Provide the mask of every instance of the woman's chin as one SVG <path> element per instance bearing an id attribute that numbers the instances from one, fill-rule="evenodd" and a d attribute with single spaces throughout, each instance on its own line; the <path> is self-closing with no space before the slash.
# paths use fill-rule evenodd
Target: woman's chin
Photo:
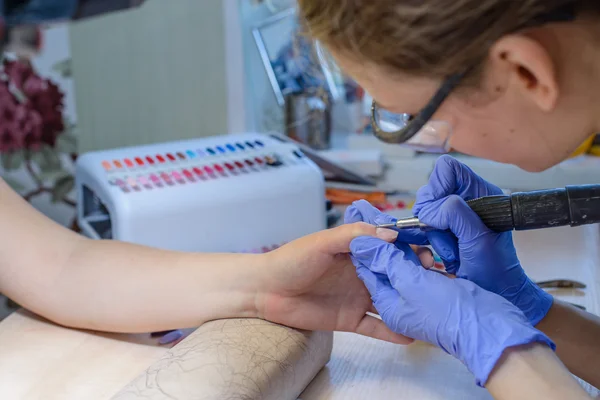
<path id="1" fill-rule="evenodd" d="M 521 160 L 511 163 L 514 165 L 527 172 L 534 173 L 538 173 L 543 172 L 553 167 L 563 161 L 558 159 L 548 160 L 536 160 L 531 158 L 526 160 Z"/>

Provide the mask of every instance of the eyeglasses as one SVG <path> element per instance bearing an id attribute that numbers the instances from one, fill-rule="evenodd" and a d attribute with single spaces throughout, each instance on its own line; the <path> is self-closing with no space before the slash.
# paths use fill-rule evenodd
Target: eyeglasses
<path id="1" fill-rule="evenodd" d="M 450 140 L 452 133 L 452 128 L 448 122 L 442 121 L 431 121 L 432 117 L 452 91 L 457 86 L 466 73 L 456 74 L 445 81 L 429 102 L 419 113 L 414 116 L 404 113 L 400 114 L 391 112 L 379 107 L 373 99 L 371 109 L 371 123 L 375 136 L 384 142 L 404 145 L 418 151 L 436 153 L 447 153 L 450 149 Z"/>
<path id="2" fill-rule="evenodd" d="M 451 93 L 472 70 L 472 67 L 460 73 L 452 75 L 445 79 L 441 86 L 424 108 L 415 115 L 403 113 L 393 113 L 378 106 L 374 99 L 371 108 L 371 124 L 375 136 L 386 143 L 399 144 L 417 151 L 435 153 L 446 153 L 450 151 L 450 139 L 452 135 L 452 126 L 446 121 L 430 120 Z M 535 18 L 529 23 L 516 29 L 519 30 L 548 23 L 573 21 L 576 17 L 576 1 L 573 2 L 558 9 Z"/>

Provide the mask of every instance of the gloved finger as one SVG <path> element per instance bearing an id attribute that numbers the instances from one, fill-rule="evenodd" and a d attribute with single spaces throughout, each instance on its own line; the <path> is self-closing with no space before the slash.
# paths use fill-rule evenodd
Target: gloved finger
<path id="1" fill-rule="evenodd" d="M 425 245 L 429 244 L 426 233 L 420 230 L 421 229 L 392 229 L 398 232 L 397 242 L 413 244 L 420 245 Z M 376 225 L 395 223 L 398 219 L 382 213 L 374 217 L 373 223 Z"/>
<path id="2" fill-rule="evenodd" d="M 398 244 L 398 247 L 394 245 L 369 237 L 360 237 L 353 240 L 351 244 L 351 251 L 353 256 L 357 262 L 366 267 L 372 272 L 387 275 L 392 288 L 397 290 L 402 297 L 411 296 L 418 287 L 422 276 L 425 271 L 421 265 L 418 257 L 407 244 Z M 374 301 L 376 307 L 379 309 L 376 301 Z"/>
<path id="3" fill-rule="evenodd" d="M 419 189 L 417 193 L 417 200 L 413 210 L 417 215 L 423 204 L 440 199 L 452 194 L 456 194 L 466 200 L 470 200 L 484 196 L 503 194 L 502 190 L 496 186 L 486 181 L 475 173 L 472 169 L 449 155 L 444 155 L 439 157 L 430 176 L 428 184 Z"/>
<path id="4" fill-rule="evenodd" d="M 387 311 L 397 306 L 401 299 L 400 295 L 392 286 L 387 276 L 373 272 L 370 268 L 359 262 L 356 268 L 358 278 L 362 281 L 369 292 L 373 301 L 373 305 L 377 313 L 381 315 Z"/>
<path id="5" fill-rule="evenodd" d="M 365 315 L 358 325 L 355 332 L 361 335 L 401 345 L 407 345 L 413 343 L 414 339 L 398 334 L 389 329 L 383 321 L 370 315 Z"/>
<path id="6" fill-rule="evenodd" d="M 163 336 L 160 338 L 159 343 L 162 344 L 169 344 L 181 339 L 184 335 L 182 331 L 180 330 L 174 330 L 167 333 Z"/>
<path id="7" fill-rule="evenodd" d="M 436 230 L 427 232 L 428 239 L 431 245 L 442 261 L 447 272 L 454 275 L 458 272 L 460 265 L 460 257 L 457 238 L 451 232 L 445 231 L 434 231 Z"/>
<path id="8" fill-rule="evenodd" d="M 374 223 L 374 220 L 377 215 L 381 214 L 381 211 L 371 205 L 368 201 L 364 200 L 359 200 L 353 202 L 346 210 L 344 218 L 344 223 L 349 223 L 359 221 L 363 221 L 369 223 Z"/>
<path id="9" fill-rule="evenodd" d="M 344 223 L 353 223 L 361 221 L 374 225 L 389 223 L 393 223 L 397 221 L 397 219 L 389 215 L 383 213 L 365 200 L 354 201 L 346 210 L 344 218 Z M 424 245 L 427 244 L 427 237 L 424 232 L 418 229 L 410 229 L 408 230 L 394 230 L 398 232 L 398 238 L 397 240 L 414 244 Z"/>
<path id="10" fill-rule="evenodd" d="M 420 221 L 437 229 L 442 230 L 449 230 L 457 237 L 459 242 L 464 242 L 473 240 L 490 231 L 483 223 L 480 218 L 467 204 L 464 199 L 456 195 L 452 195 L 443 199 L 432 202 L 422 207 L 418 215 Z"/>

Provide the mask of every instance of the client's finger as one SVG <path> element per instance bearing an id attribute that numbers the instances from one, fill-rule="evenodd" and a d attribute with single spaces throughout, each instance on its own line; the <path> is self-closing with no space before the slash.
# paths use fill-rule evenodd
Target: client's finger
<path id="1" fill-rule="evenodd" d="M 378 314 L 378 312 L 373 304 L 372 303 L 369 309 L 369 313 L 370 312 L 374 314 Z"/>
<path id="2" fill-rule="evenodd" d="M 435 260 L 432 252 L 429 248 L 411 244 L 410 247 L 417 255 L 422 265 L 426 269 L 432 269 L 435 265 Z"/>
<path id="3" fill-rule="evenodd" d="M 395 333 L 388 328 L 383 321 L 370 315 L 365 315 L 356 328 L 356 333 L 377 339 L 397 344 L 406 345 L 413 343 L 414 340 L 399 334 Z"/>
<path id="4" fill-rule="evenodd" d="M 393 243 L 397 239 L 398 233 L 392 230 L 377 228 L 370 224 L 363 222 L 356 222 L 343 225 L 316 233 L 314 239 L 318 241 L 324 251 L 332 254 L 339 253 L 348 253 L 350 250 L 350 242 L 355 238 L 363 236 L 376 237 L 389 243 Z"/>
<path id="5" fill-rule="evenodd" d="M 423 267 L 427 269 L 432 269 L 435 265 L 435 260 L 433 254 L 433 253 L 430 248 L 426 247 L 418 247 L 415 251 L 414 247 L 413 249 L 418 256 L 420 260 Z"/>
<path id="6" fill-rule="evenodd" d="M 375 225 L 382 224 L 394 223 L 397 219 L 389 215 L 383 213 L 368 202 L 364 200 L 354 201 L 346 210 L 344 218 L 344 223 L 352 223 L 360 221 Z M 425 232 L 423 232 L 419 229 L 403 229 L 401 230 L 397 230 L 398 240 L 409 243 L 423 245 L 429 243 Z"/>

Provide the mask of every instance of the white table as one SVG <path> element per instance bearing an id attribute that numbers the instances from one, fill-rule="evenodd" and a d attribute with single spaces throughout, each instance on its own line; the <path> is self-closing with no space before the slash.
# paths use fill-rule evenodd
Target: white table
<path id="1" fill-rule="evenodd" d="M 164 354 L 167 348 L 157 346 L 148 337 L 131 335 L 102 335 L 62 328 L 40 320 L 21 310 L 0 323 L 0 399 L 87 400 L 108 399 Z M 300 397 L 304 400 L 329 399 L 351 400 L 356 399 L 490 399 L 486 391 L 475 386 L 473 378 L 461 364 L 441 351 L 425 344 L 399 346 L 351 334 L 336 333 L 331 360 Z M 515 239 L 523 265 L 534 280 L 561 278 L 575 279 L 586 283 L 588 287 L 584 291 L 560 290 L 553 292 L 557 297 L 583 305 L 595 314 L 599 312 L 600 259 L 599 255 L 600 237 L 598 227 L 589 226 L 580 228 L 564 228 L 515 234 Z"/>

